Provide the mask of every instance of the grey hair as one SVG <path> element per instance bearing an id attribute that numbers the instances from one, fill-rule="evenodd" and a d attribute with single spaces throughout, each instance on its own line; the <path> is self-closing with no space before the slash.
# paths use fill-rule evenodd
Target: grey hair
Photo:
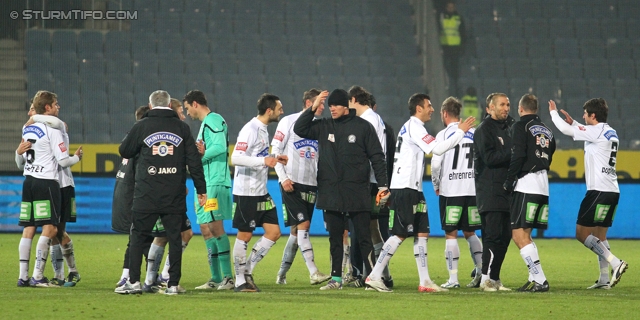
<path id="1" fill-rule="evenodd" d="M 152 108 L 157 107 L 169 107 L 170 105 L 170 100 L 171 98 L 167 91 L 160 90 L 153 92 L 149 97 L 149 102 Z"/>

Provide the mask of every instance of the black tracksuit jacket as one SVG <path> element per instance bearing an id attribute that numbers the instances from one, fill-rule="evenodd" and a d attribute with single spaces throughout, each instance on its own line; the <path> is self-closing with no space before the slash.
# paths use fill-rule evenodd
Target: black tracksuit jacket
<path id="1" fill-rule="evenodd" d="M 379 141 L 375 130 L 369 122 L 355 115 L 355 110 L 350 110 L 349 114 L 336 119 L 328 118 L 313 120 L 313 113 L 309 107 L 301 115 L 294 125 L 294 132 L 300 137 L 317 140 L 319 144 L 319 155 L 317 180 L 318 184 L 318 195 L 316 204 L 319 209 L 343 212 L 371 211 L 372 207 L 369 177 L 372 165 L 379 187 L 388 187 L 386 168 L 385 155 Z"/>
<path id="2" fill-rule="evenodd" d="M 512 141 L 508 123 L 507 121 L 497 121 L 488 116 L 481 123 L 474 132 L 474 164 L 477 207 L 480 213 L 492 211 L 510 212 L 510 195 L 504 189 L 503 185 L 506 180 L 508 170 L 511 158 L 511 151 Z"/>
<path id="3" fill-rule="evenodd" d="M 543 123 L 536 114 L 521 116 L 523 117 L 511 127 L 511 132 L 513 145 L 510 164 L 506 181 L 512 182 L 528 174 L 544 170 L 549 170 L 552 160 L 552 156 L 556 149 L 556 145 L 552 130 Z"/>
<path id="4" fill-rule="evenodd" d="M 182 214 L 186 212 L 186 188 L 187 166 L 198 194 L 206 194 L 206 185 L 200 155 L 196 147 L 195 142 L 188 125 L 179 119 L 174 110 L 155 108 L 147 112 L 141 120 L 136 122 L 119 147 L 119 152 L 122 157 L 130 159 L 137 156 L 135 167 L 135 184 L 133 206 L 133 212 L 149 213 Z"/>

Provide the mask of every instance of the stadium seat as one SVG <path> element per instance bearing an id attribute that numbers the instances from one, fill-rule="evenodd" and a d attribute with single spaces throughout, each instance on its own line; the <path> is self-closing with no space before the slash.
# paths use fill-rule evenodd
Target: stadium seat
<path id="1" fill-rule="evenodd" d="M 75 31 L 65 30 L 55 30 L 53 33 L 51 42 L 52 54 L 64 54 L 73 53 L 73 55 L 76 55 L 76 51 L 77 37 Z"/>
<path id="2" fill-rule="evenodd" d="M 86 30 L 82 30 L 78 36 L 77 53 L 79 59 L 84 59 L 99 58 L 103 58 L 103 34 L 98 31 Z"/>
<path id="3" fill-rule="evenodd" d="M 260 26 L 257 20 L 249 19 L 240 19 L 236 18 L 234 21 L 234 25 L 233 32 L 236 36 L 241 37 L 245 35 L 255 35 L 259 34 L 259 28 Z"/>
<path id="4" fill-rule="evenodd" d="M 579 52 L 578 43 L 576 39 L 572 38 L 556 38 L 554 42 L 555 54 L 556 59 L 574 59 L 580 57 Z"/>
<path id="5" fill-rule="evenodd" d="M 518 99 L 523 95 L 529 93 L 536 94 L 534 90 L 535 86 L 535 82 L 529 78 L 524 78 L 520 77 L 520 78 L 515 77 L 509 79 L 509 88 L 508 95 L 514 99 Z"/>
<path id="6" fill-rule="evenodd" d="M 525 40 L 521 39 L 509 39 L 509 42 L 503 43 L 502 48 L 502 57 L 507 58 L 527 58 L 527 45 Z"/>
<path id="7" fill-rule="evenodd" d="M 611 78 L 614 79 L 618 78 L 625 79 L 635 79 L 636 77 L 634 62 L 632 59 L 619 59 L 615 60 L 609 60 L 609 64 L 611 73 Z"/>
<path id="8" fill-rule="evenodd" d="M 604 59 L 584 59 L 584 77 L 587 79 L 596 79 L 600 78 L 604 79 L 608 79 L 609 75 L 609 63 Z"/>
<path id="9" fill-rule="evenodd" d="M 635 39 L 640 39 L 640 21 L 640 17 L 636 17 L 635 19 L 627 19 L 626 23 L 626 27 L 628 38 L 632 40 Z"/>
<path id="10" fill-rule="evenodd" d="M 604 59 L 606 55 L 605 46 L 605 42 L 601 39 L 584 39 L 580 41 L 580 56 L 583 58 L 597 58 Z"/>
<path id="11" fill-rule="evenodd" d="M 211 39 L 223 38 L 227 38 L 233 35 L 233 20 L 227 17 L 228 18 L 215 19 L 209 20 L 208 33 Z"/>
<path id="12" fill-rule="evenodd" d="M 571 59 L 557 59 L 558 72 L 558 76 L 560 79 L 567 78 L 583 78 L 583 68 L 582 59 L 576 58 Z"/>
<path id="13" fill-rule="evenodd" d="M 157 51 L 158 55 L 165 54 L 182 54 L 184 46 L 183 39 L 184 35 L 180 33 L 176 32 L 168 32 L 160 34 L 156 34 L 157 42 Z"/>
<path id="14" fill-rule="evenodd" d="M 517 0 L 517 8 L 518 16 L 522 17 L 529 16 L 538 17 L 542 16 L 543 11 L 542 10 L 542 3 L 538 0 Z"/>
<path id="15" fill-rule="evenodd" d="M 531 74 L 530 61 L 526 58 L 509 58 L 505 60 L 505 74 L 507 78 L 530 78 Z"/>
<path id="16" fill-rule="evenodd" d="M 567 18 L 569 14 L 568 12 L 568 8 L 565 1 L 547 1 L 543 3 L 543 17 L 548 18 Z"/>
<path id="17" fill-rule="evenodd" d="M 574 20 L 566 17 L 560 18 L 552 18 L 548 20 L 549 28 L 549 37 L 553 39 L 554 38 L 574 38 L 575 36 L 573 21 Z"/>
<path id="18" fill-rule="evenodd" d="M 288 76 L 292 75 L 291 74 L 291 63 L 287 57 L 286 59 L 274 60 L 266 61 L 264 67 L 265 75 L 269 77 Z"/>
<path id="19" fill-rule="evenodd" d="M 600 20 L 600 24 L 602 32 L 602 37 L 606 39 L 623 39 L 627 38 L 626 31 L 627 26 L 623 20 L 619 19 L 609 19 L 605 18 Z"/>
<path id="20" fill-rule="evenodd" d="M 589 90 L 589 97 L 601 97 L 607 100 L 607 101 L 612 100 L 615 96 L 615 91 L 613 86 L 613 82 L 609 79 L 587 79 L 587 83 Z"/>
<path id="21" fill-rule="evenodd" d="M 480 37 L 481 36 L 475 37 L 476 52 L 475 56 L 480 59 L 485 58 L 494 57 L 501 52 L 501 44 L 499 39 L 494 36 L 489 35 Z"/>
<path id="22" fill-rule="evenodd" d="M 51 52 L 51 34 L 48 30 L 28 29 L 25 34 L 25 47 L 27 54 L 31 51 L 41 51 L 49 53 Z"/>
<path id="23" fill-rule="evenodd" d="M 540 78 L 536 80 L 536 84 L 535 91 L 540 101 L 547 101 L 553 99 L 555 100 L 560 98 L 560 82 L 556 79 L 550 79 Z"/>
<path id="24" fill-rule="evenodd" d="M 79 71 L 80 77 L 84 77 L 89 78 L 93 76 L 99 77 L 103 77 L 105 74 L 105 58 L 88 58 L 87 59 L 83 59 L 79 61 Z"/>
<path id="25" fill-rule="evenodd" d="M 131 51 L 133 59 L 142 59 L 146 58 L 150 54 L 156 54 L 156 38 L 155 34 L 147 32 L 141 33 L 132 33 L 131 36 L 132 41 L 131 46 Z"/>
<path id="26" fill-rule="evenodd" d="M 501 39 L 509 39 L 509 41 L 512 39 L 521 39 L 523 36 L 523 24 L 521 19 L 517 18 L 506 18 L 502 17 L 498 22 L 499 34 Z"/>
<path id="27" fill-rule="evenodd" d="M 399 77 L 420 77 L 423 73 L 423 69 L 421 64 L 415 59 L 413 61 L 409 60 L 403 62 L 396 65 L 396 72 L 395 74 Z"/>
<path id="28" fill-rule="evenodd" d="M 185 74 L 189 76 L 192 75 L 204 73 L 203 74 L 212 74 L 212 64 L 209 56 L 205 54 L 202 55 L 192 56 L 189 58 L 185 58 Z"/>
<path id="29" fill-rule="evenodd" d="M 52 54 L 52 67 L 51 71 L 55 77 L 65 77 L 70 74 L 75 74 L 77 77 L 78 71 L 78 60 L 74 52 L 61 52 L 56 54 Z"/>
<path id="30" fill-rule="evenodd" d="M 486 16 L 488 17 L 479 16 L 471 21 L 471 27 L 473 37 L 497 36 L 498 32 L 497 24 L 493 21 L 492 17 Z"/>
<path id="31" fill-rule="evenodd" d="M 535 18 L 528 18 L 524 19 L 524 34 L 525 38 L 530 39 L 547 39 L 549 36 L 549 28 L 548 24 L 547 19 L 537 17 Z"/>
<path id="32" fill-rule="evenodd" d="M 491 92 L 508 92 L 509 88 L 507 79 L 503 77 L 491 78 L 486 77 L 482 79 L 482 87 L 480 96 L 484 96 L 484 97 L 488 96 Z"/>
<path id="33" fill-rule="evenodd" d="M 238 60 L 242 62 L 238 64 L 238 71 L 239 75 L 244 76 L 252 77 L 256 75 L 260 75 L 260 76 L 264 75 L 264 61 L 262 55 L 250 55 L 246 54 L 238 57 Z"/>
<path id="34" fill-rule="evenodd" d="M 561 93 L 561 98 L 568 98 L 587 99 L 588 95 L 586 81 L 582 78 L 561 78 L 561 87 L 560 85 Z"/>
<path id="35" fill-rule="evenodd" d="M 637 79 L 615 79 L 614 85 L 616 92 L 616 97 L 619 99 L 623 98 L 636 99 L 640 99 L 640 92 L 638 89 L 640 86 L 640 84 Z"/>
<path id="36" fill-rule="evenodd" d="M 269 19 L 260 21 L 260 26 L 259 30 L 262 37 L 266 39 L 273 38 L 280 36 L 285 35 L 286 25 L 284 20 L 275 20 L 273 18 Z"/>
<path id="37" fill-rule="evenodd" d="M 504 64 L 502 59 L 479 59 L 479 76 L 482 78 L 499 78 L 505 76 Z"/>
<path id="38" fill-rule="evenodd" d="M 576 18 L 575 23 L 576 38 L 580 40 L 583 39 L 601 39 L 601 32 L 600 28 L 599 21 L 595 19 L 581 18 Z"/>
<path id="39" fill-rule="evenodd" d="M 105 34 L 104 39 L 104 54 L 106 58 L 110 58 L 114 56 L 125 56 L 130 57 L 131 53 L 130 33 L 121 31 L 110 31 Z"/>
<path id="40" fill-rule="evenodd" d="M 611 60 L 616 59 L 627 59 L 631 57 L 632 53 L 632 49 L 630 43 L 625 39 L 613 39 L 609 38 L 607 42 L 607 58 Z"/>
<path id="41" fill-rule="evenodd" d="M 125 91 L 112 94 L 113 93 L 109 93 L 108 97 L 109 101 L 109 111 L 113 114 L 117 112 L 123 112 L 127 110 L 132 110 L 135 106 L 135 101 L 134 96 L 131 89 L 130 91 Z M 133 111 L 129 116 L 133 120 Z"/>

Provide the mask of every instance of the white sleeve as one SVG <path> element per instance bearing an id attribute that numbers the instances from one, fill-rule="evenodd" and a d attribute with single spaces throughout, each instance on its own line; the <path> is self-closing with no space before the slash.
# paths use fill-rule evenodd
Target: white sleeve
<path id="1" fill-rule="evenodd" d="M 75 164 L 79 161 L 79 157 L 75 156 L 70 157 L 68 151 L 68 146 L 65 144 L 62 131 L 55 129 L 50 129 L 49 132 L 50 144 L 53 151 L 55 157 L 59 165 L 63 167 L 69 167 Z"/>
<path id="2" fill-rule="evenodd" d="M 23 153 L 23 155 L 16 154 L 18 153 L 16 151 L 15 154 L 15 161 L 17 165 L 20 170 L 24 170 L 24 166 L 26 162 L 26 160 Z"/>
<path id="3" fill-rule="evenodd" d="M 273 139 L 271 143 L 272 149 L 272 153 L 279 155 L 283 154 L 289 139 L 291 135 L 291 131 L 289 129 L 289 121 L 284 120 L 280 121 L 276 129 L 276 132 Z M 278 177 L 279 183 L 291 178 L 287 174 L 285 166 L 278 161 L 274 169 Z"/>
<path id="4" fill-rule="evenodd" d="M 42 123 L 48 126 L 59 130 L 63 132 L 66 132 L 66 128 L 64 122 L 62 121 L 58 118 L 54 116 L 46 115 L 41 115 L 37 114 L 32 117 L 34 122 Z"/>
<path id="5" fill-rule="evenodd" d="M 253 144 L 256 138 L 256 133 L 249 130 L 244 129 L 240 131 L 231 159 L 234 166 L 257 167 L 261 167 L 265 165 L 264 158 L 262 157 L 252 157 L 251 153 L 253 146 Z"/>
<path id="6" fill-rule="evenodd" d="M 440 189 L 440 185 L 441 179 L 440 180 L 441 171 L 441 167 L 444 157 L 440 155 L 433 155 L 431 161 L 431 176 L 432 182 L 434 189 L 434 191 L 438 191 Z M 446 129 L 439 132 L 436 136 L 436 143 L 442 141 Z"/>
<path id="7" fill-rule="evenodd" d="M 58 160 L 58 164 L 62 167 L 65 168 L 70 167 L 74 165 L 78 162 L 80 161 L 79 157 L 75 155 L 74 156 L 68 157 L 61 160 Z"/>
<path id="8" fill-rule="evenodd" d="M 565 122 L 560 116 L 557 110 L 552 110 L 551 112 L 550 110 L 551 117 L 554 124 L 562 133 L 568 136 L 574 137 L 574 127 L 578 127 L 576 126 L 570 125 Z M 572 122 L 575 124 L 576 122 L 577 121 Z"/>
<path id="9" fill-rule="evenodd" d="M 432 153 L 439 156 L 442 155 L 449 150 L 455 147 L 464 137 L 465 133 L 462 129 L 457 129 L 454 134 L 450 136 L 450 137 L 443 141 L 436 142 L 436 145 L 432 148 Z"/>

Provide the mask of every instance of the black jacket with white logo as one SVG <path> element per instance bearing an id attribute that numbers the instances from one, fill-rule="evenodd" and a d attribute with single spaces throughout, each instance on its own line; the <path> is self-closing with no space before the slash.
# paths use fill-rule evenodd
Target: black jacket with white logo
<path id="1" fill-rule="evenodd" d="M 549 170 L 552 160 L 552 156 L 556 148 L 556 143 L 551 129 L 544 124 L 536 114 L 522 116 L 520 120 L 511 127 L 511 133 L 513 141 L 511 160 L 507 176 L 507 181 L 513 182 L 529 173 L 533 173 L 543 170 Z"/>
<path id="2" fill-rule="evenodd" d="M 510 194 L 504 189 L 503 185 L 506 180 L 508 170 L 511 158 L 511 151 L 512 141 L 509 129 L 509 125 L 507 121 L 497 121 L 488 116 L 481 123 L 474 132 L 474 165 L 477 207 L 480 213 L 491 211 L 496 211 L 509 212 L 510 208 Z"/>
<path id="3" fill-rule="evenodd" d="M 187 211 L 186 202 L 186 188 L 187 166 L 198 194 L 206 194 L 206 184 L 200 157 L 188 125 L 179 119 L 176 113 L 172 109 L 156 107 L 146 113 L 140 121 L 136 122 L 119 147 L 119 152 L 122 157 L 131 159 L 137 156 L 135 168 L 135 187 L 133 205 L 133 212 L 153 213 L 182 214 Z"/>
<path id="4" fill-rule="evenodd" d="M 372 207 L 370 184 L 369 180 L 371 167 L 373 168 L 379 188 L 388 186 L 385 156 L 375 130 L 369 122 L 355 115 L 355 110 L 350 110 L 350 113 L 337 119 L 325 118 L 313 121 L 313 113 L 309 107 L 301 115 L 294 125 L 294 131 L 298 136 L 309 139 L 317 140 L 319 144 L 318 172 L 317 176 L 318 188 L 317 207 L 321 209 L 344 212 L 371 211 Z"/>

